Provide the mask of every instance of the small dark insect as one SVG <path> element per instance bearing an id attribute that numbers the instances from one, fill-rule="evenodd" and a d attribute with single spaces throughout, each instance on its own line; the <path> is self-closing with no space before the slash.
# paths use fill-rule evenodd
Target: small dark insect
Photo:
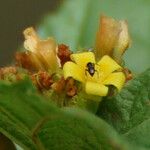
<path id="1" fill-rule="evenodd" d="M 86 72 L 85 73 L 87 76 L 87 71 L 93 78 L 93 75 L 96 74 L 94 73 L 98 71 L 96 70 L 95 69 L 95 64 L 91 62 L 88 62 L 86 66 L 86 71 L 85 69 Z"/>

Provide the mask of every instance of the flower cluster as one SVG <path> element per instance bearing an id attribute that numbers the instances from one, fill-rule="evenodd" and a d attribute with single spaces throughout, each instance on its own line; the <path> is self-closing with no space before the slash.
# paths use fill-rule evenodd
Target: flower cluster
<path id="1" fill-rule="evenodd" d="M 110 92 L 112 87 L 118 91 L 120 91 L 124 85 L 126 81 L 132 78 L 132 74 L 128 69 L 121 66 L 122 62 L 122 56 L 125 51 L 130 44 L 130 38 L 126 21 L 117 21 L 113 19 L 108 17 L 102 16 L 100 22 L 100 27 L 97 33 L 96 43 L 94 51 L 90 52 L 85 50 L 84 52 L 72 52 L 69 47 L 64 44 L 59 44 L 51 37 L 45 40 L 41 40 L 34 29 L 32 27 L 25 29 L 24 34 L 25 40 L 24 44 L 25 50 L 21 52 L 16 52 L 16 66 L 9 68 L 4 68 L 0 70 L 0 79 L 6 79 L 6 76 L 13 76 L 13 80 L 9 78 L 9 81 L 13 81 L 16 76 L 16 80 L 22 80 L 24 76 L 20 76 L 21 73 L 20 68 L 26 70 L 25 74 L 30 77 L 32 81 L 37 88 L 41 93 L 46 95 L 55 96 L 58 105 L 65 106 L 69 104 L 65 100 L 71 101 L 72 97 L 83 91 L 88 95 L 94 95 L 102 97 L 107 96 Z M 59 95 L 57 99 L 55 95 Z"/>

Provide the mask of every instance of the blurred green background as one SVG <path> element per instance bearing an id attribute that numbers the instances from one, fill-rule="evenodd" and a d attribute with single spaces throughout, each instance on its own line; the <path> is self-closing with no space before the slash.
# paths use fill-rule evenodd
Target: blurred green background
<path id="1" fill-rule="evenodd" d="M 12 60 L 14 52 L 17 48 L 23 41 L 22 31 L 29 26 L 33 26 L 38 29 L 39 33 L 42 37 L 54 36 L 60 44 L 61 43 L 68 44 L 74 51 L 81 47 L 89 48 L 94 46 L 95 36 L 96 31 L 98 27 L 100 14 L 104 14 L 113 17 L 117 19 L 126 19 L 128 22 L 132 40 L 132 44 L 126 53 L 125 56 L 126 65 L 132 70 L 136 73 L 139 73 L 150 67 L 150 6 L 150 1 L 148 0 L 95 0 L 46 0 L 42 1 L 38 0 L 16 0 L 10 1 L 6 0 L 3 2 L 1 2 L 0 9 L 1 20 L 0 23 L 0 61 L 1 66 L 10 63 Z"/>

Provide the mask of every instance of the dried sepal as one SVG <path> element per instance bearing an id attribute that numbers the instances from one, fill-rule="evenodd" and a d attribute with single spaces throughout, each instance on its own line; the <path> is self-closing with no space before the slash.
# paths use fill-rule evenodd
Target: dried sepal
<path id="1" fill-rule="evenodd" d="M 105 16 L 101 16 L 100 20 L 100 24 L 99 29 L 97 33 L 95 49 L 95 54 L 96 52 L 97 59 L 100 59 L 102 56 L 107 55 L 111 56 L 113 58 L 118 62 L 120 63 L 121 57 L 125 51 L 129 46 L 130 44 L 130 37 L 129 35 L 127 22 L 123 20 L 124 21 L 118 21 L 112 18 Z"/>

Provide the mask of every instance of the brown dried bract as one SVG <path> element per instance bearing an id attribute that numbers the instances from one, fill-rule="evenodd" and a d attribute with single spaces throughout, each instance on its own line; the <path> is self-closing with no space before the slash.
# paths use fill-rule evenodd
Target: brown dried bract
<path id="1" fill-rule="evenodd" d="M 63 45 L 65 44 L 61 44 L 59 45 L 58 46 L 58 50 L 57 55 L 59 58 L 61 62 L 61 66 L 63 66 L 65 62 L 69 61 L 70 59 L 70 55 L 73 53 L 69 50 L 69 46 Z"/>
<path id="2" fill-rule="evenodd" d="M 36 87 L 40 90 L 46 89 L 47 90 L 51 88 L 51 86 L 53 83 L 52 75 L 50 75 L 46 72 L 43 72 L 41 71 L 36 74 L 31 75 L 32 82 L 36 85 Z"/>

